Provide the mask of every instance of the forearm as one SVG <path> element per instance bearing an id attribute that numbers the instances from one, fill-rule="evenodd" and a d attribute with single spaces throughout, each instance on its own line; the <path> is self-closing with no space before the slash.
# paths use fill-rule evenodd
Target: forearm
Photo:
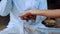
<path id="1" fill-rule="evenodd" d="M 45 16 L 53 18 L 60 18 L 60 10 L 37 10 L 39 11 L 35 13 L 38 15 Z"/>

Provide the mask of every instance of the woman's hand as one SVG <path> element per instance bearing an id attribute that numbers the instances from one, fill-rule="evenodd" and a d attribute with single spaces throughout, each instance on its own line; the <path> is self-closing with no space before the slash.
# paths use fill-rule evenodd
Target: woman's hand
<path id="1" fill-rule="evenodd" d="M 20 16 L 21 19 L 24 20 L 28 20 L 26 21 L 31 20 L 36 20 L 36 15 L 37 17 L 36 12 L 38 10 L 35 9 L 31 9 L 33 10 L 29 10 L 24 13 L 21 15 Z"/>

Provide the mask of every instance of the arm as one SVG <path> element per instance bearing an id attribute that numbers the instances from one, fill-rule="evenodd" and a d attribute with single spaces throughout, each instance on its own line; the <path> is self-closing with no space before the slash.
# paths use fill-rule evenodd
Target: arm
<path id="1" fill-rule="evenodd" d="M 51 17 L 51 18 L 60 18 L 60 10 L 38 10 L 38 12 L 36 12 L 37 15 L 42 15 L 43 16 Z M 39 12 L 40 11 L 40 12 Z"/>
<path id="2" fill-rule="evenodd" d="M 30 17 L 33 17 L 39 15 L 41 16 L 45 16 L 51 18 L 60 18 L 60 10 L 39 10 L 34 9 L 30 10 L 24 13 L 19 17 L 24 20 L 25 18 L 25 20 L 28 19 L 28 20 L 31 19 L 35 19 Z M 31 18 L 26 17 L 32 15 L 34 16 L 29 17 Z"/>
<path id="3" fill-rule="evenodd" d="M 38 10 L 34 9 L 28 11 L 22 15 L 20 16 L 23 20 L 25 18 L 22 18 L 30 15 L 39 15 L 46 16 L 52 18 L 60 18 L 60 16 L 59 12 L 60 10 L 49 10 L 45 10 L 45 8 L 47 9 L 47 3 L 44 3 L 40 5 L 39 8 L 40 9 L 42 10 Z M 43 8 L 41 7 L 45 7 L 44 8 Z M 41 1 L 43 0 L 39 0 Z M 45 0 L 45 1 L 46 1 L 47 0 Z M 43 4 L 44 4 L 45 5 L 43 5 Z M 44 9 L 44 10 L 43 11 L 43 9 Z"/>

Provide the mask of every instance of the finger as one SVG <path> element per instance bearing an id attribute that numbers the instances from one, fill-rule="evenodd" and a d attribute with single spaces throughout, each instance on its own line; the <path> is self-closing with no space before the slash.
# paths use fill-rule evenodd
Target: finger
<path id="1" fill-rule="evenodd" d="M 28 23 L 28 18 L 26 17 L 19 17 L 23 20 L 26 20 Z"/>
<path id="2" fill-rule="evenodd" d="M 36 15 L 32 15 L 31 19 L 36 20 Z"/>
<path id="3" fill-rule="evenodd" d="M 28 17 L 24 17 L 24 20 L 29 20 L 29 18 Z"/>
<path id="4" fill-rule="evenodd" d="M 24 17 L 22 16 L 18 16 L 23 20 L 24 20 Z"/>
<path id="5" fill-rule="evenodd" d="M 29 14 L 23 14 L 19 16 L 21 17 L 19 18 L 28 18 Z"/>
<path id="6" fill-rule="evenodd" d="M 29 18 L 25 17 L 28 15 L 24 14 L 19 16 L 22 20 L 27 20 Z"/>
<path id="7" fill-rule="evenodd" d="M 34 16 L 33 20 L 35 21 L 36 20 L 36 16 Z"/>

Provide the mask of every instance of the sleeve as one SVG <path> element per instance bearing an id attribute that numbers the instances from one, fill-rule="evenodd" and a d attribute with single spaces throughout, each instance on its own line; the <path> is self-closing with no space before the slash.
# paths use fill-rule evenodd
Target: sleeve
<path id="1" fill-rule="evenodd" d="M 0 16 L 7 16 L 11 10 L 12 5 L 11 4 L 11 0 L 1 0 L 0 5 Z"/>
<path id="2" fill-rule="evenodd" d="M 42 10 L 47 10 L 48 8 L 47 4 L 47 0 L 38 0 L 40 1 L 39 5 L 39 9 Z"/>

